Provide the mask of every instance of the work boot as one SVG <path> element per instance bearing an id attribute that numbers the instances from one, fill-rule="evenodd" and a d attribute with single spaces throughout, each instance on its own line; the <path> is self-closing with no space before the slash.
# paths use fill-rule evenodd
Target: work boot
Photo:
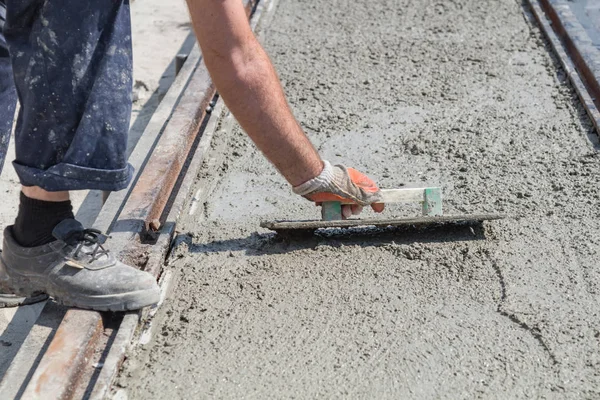
<path id="1" fill-rule="evenodd" d="M 53 235 L 57 240 L 45 245 L 29 248 L 20 246 L 15 240 L 10 226 L 5 229 L 3 250 L 0 254 L 0 292 L 9 293 L 30 298 L 45 292 L 63 305 L 100 311 L 121 311 L 134 310 L 158 303 L 160 292 L 155 279 L 152 275 L 117 261 L 111 253 L 103 247 L 108 237 L 93 229 L 85 229 L 77 220 L 67 219 L 58 224 L 53 231 Z"/>

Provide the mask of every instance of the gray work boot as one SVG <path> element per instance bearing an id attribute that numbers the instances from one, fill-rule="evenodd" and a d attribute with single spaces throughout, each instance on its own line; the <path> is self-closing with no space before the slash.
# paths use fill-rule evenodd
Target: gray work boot
<path id="1" fill-rule="evenodd" d="M 96 230 L 83 228 L 78 221 L 68 219 L 57 225 L 52 234 L 57 240 L 48 244 L 31 248 L 22 247 L 14 239 L 11 226 L 5 229 L 3 250 L 0 254 L 0 292 L 13 294 L 30 298 L 45 292 L 60 303 L 65 305 L 100 311 L 121 311 L 134 310 L 155 304 L 159 301 L 160 291 L 155 279 L 152 275 L 117 261 L 103 246 L 107 237 Z"/>

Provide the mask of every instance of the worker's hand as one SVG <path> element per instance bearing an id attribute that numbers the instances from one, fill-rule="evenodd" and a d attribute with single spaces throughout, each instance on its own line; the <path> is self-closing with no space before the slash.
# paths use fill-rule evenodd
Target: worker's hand
<path id="1" fill-rule="evenodd" d="M 324 168 L 320 175 L 300 185 L 293 188 L 294 193 L 298 194 L 318 204 L 327 201 L 339 201 L 343 203 L 351 203 L 342 206 L 342 213 L 344 218 L 359 214 L 362 210 L 363 206 L 370 205 L 375 212 L 382 212 L 384 208 L 384 204 L 380 203 L 381 199 L 381 195 L 379 189 L 375 183 L 365 175 L 354 169 L 339 165 L 332 166 L 328 161 L 324 161 Z"/>

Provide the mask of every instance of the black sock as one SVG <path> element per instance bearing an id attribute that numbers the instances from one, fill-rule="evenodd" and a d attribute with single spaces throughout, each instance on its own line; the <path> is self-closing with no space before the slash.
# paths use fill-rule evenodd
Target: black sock
<path id="1" fill-rule="evenodd" d="M 52 202 L 33 199 L 26 196 L 21 192 L 19 210 L 14 225 L 12 229 L 14 238 L 21 246 L 28 247 L 34 247 L 43 245 L 56 240 L 52 235 L 53 228 L 63 220 L 75 218 L 74 217 L 70 200 L 59 202 Z"/>

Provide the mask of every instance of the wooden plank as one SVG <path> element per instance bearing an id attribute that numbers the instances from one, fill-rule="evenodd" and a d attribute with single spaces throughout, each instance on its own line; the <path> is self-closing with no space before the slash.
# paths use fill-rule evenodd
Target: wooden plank
<path id="1" fill-rule="evenodd" d="M 382 203 L 391 203 L 414 202 L 424 202 L 425 189 L 434 189 L 436 188 L 420 187 L 418 188 L 409 188 L 387 189 L 381 189 Z M 342 201 L 342 204 L 355 204 L 352 202 L 346 202 Z"/>
<path id="2" fill-rule="evenodd" d="M 442 215 L 441 193 L 441 189 L 437 187 L 413 187 L 415 188 L 380 189 L 382 199 L 380 203 L 388 204 L 393 203 L 398 203 L 415 202 L 422 203 L 423 215 Z M 349 200 L 347 201 L 326 201 L 321 204 L 321 213 L 323 221 L 343 220 L 341 206 L 356 204 Z"/>
<path id="3" fill-rule="evenodd" d="M 425 191 L 428 189 L 440 189 L 433 187 L 419 187 L 417 188 L 409 188 L 387 189 L 381 189 L 382 203 L 392 203 L 415 202 L 423 202 L 425 198 Z M 342 204 L 355 204 L 349 201 L 347 202 L 342 201 Z"/>

